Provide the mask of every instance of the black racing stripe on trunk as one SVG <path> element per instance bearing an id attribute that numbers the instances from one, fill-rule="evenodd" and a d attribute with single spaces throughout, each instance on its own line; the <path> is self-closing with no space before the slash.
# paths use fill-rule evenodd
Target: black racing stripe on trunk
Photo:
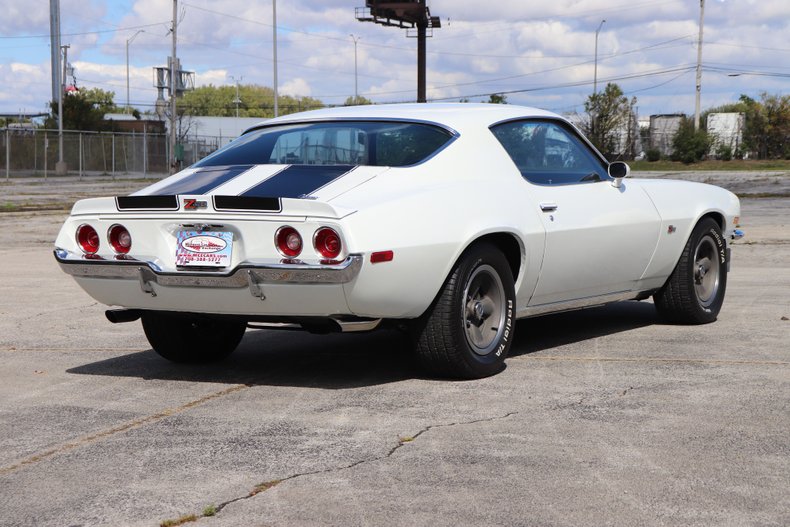
<path id="1" fill-rule="evenodd" d="M 173 195 L 180 194 L 203 195 L 224 184 L 250 169 L 253 165 L 238 165 L 227 167 L 214 167 L 202 169 L 178 181 L 164 187 L 157 191 L 157 195 Z"/>
<path id="2" fill-rule="evenodd" d="M 341 177 L 355 168 L 351 165 L 295 165 L 287 168 L 274 176 L 251 188 L 241 194 L 242 196 L 261 197 L 301 198 Z"/>
<path id="3" fill-rule="evenodd" d="M 214 210 L 221 211 L 254 211 L 277 212 L 281 212 L 281 203 L 279 198 L 267 197 L 241 196 L 214 195 Z"/>
<path id="4" fill-rule="evenodd" d="M 178 201 L 176 195 L 144 195 L 142 196 L 119 196 L 115 198 L 118 210 L 179 210 Z"/>

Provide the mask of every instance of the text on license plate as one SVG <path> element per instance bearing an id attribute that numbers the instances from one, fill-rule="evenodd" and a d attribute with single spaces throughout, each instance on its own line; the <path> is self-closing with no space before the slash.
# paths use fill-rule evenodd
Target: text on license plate
<path id="1" fill-rule="evenodd" d="M 233 241 L 233 236 L 231 232 L 211 232 L 179 231 L 177 235 L 176 266 L 217 267 L 226 267 L 230 265 Z"/>

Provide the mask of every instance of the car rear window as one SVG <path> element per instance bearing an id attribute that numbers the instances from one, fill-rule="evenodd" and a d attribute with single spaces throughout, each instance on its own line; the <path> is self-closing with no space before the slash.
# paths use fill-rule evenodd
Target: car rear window
<path id="1" fill-rule="evenodd" d="M 453 134 L 440 127 L 424 123 L 404 122 L 335 121 L 289 124 L 260 128 L 247 133 L 195 164 L 195 167 L 260 164 L 349 165 L 393 166 L 397 167 L 417 164 L 431 156 L 452 140 Z"/>

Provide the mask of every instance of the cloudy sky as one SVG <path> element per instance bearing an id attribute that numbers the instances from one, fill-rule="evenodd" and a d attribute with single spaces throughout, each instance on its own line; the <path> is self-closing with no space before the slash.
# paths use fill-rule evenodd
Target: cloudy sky
<path id="1" fill-rule="evenodd" d="M 432 15 L 441 17 L 442 25 L 428 41 L 428 98 L 435 100 L 485 100 L 490 93 L 507 93 L 508 101 L 568 113 L 582 110 L 584 100 L 593 90 L 595 30 L 604 19 L 598 42 L 598 88 L 608 81 L 617 82 L 629 96 L 638 97 L 639 114 L 693 112 L 697 37 L 700 6 L 699 0 L 555 0 L 547 3 L 522 0 L 428 0 Z M 328 104 L 339 104 L 354 93 L 354 45 L 350 33 L 358 37 L 358 93 L 379 103 L 416 100 L 416 39 L 407 38 L 406 30 L 355 21 L 355 7 L 365 4 L 363 0 L 278 0 L 277 7 L 279 85 L 281 93 L 316 97 Z M 131 104 L 142 110 L 151 109 L 156 98 L 152 67 L 165 65 L 171 42 L 168 32 L 173 5 L 171 0 L 60 0 L 62 43 L 67 44 L 78 87 L 97 87 L 115 92 L 119 105 L 126 101 L 126 46 L 129 38 Z M 735 101 L 741 93 L 756 97 L 761 92 L 790 94 L 790 0 L 705 0 L 702 107 Z M 179 0 L 178 52 L 183 68 L 195 72 L 197 85 L 234 83 L 272 85 L 272 0 Z M 0 0 L 0 113 L 36 113 L 44 111 L 51 96 L 48 0 Z"/>

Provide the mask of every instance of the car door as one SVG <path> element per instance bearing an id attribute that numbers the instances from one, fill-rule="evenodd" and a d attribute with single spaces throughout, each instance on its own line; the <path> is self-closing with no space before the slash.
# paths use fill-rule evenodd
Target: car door
<path id="1" fill-rule="evenodd" d="M 526 190 L 540 209 L 540 216 L 546 232 L 544 255 L 539 278 L 529 303 L 529 307 L 585 299 L 632 290 L 649 263 L 658 241 L 660 222 L 658 213 L 648 196 L 634 180 L 625 180 L 620 187 L 615 187 L 607 173 L 608 165 L 570 125 L 559 120 L 543 119 L 529 119 L 498 124 L 491 129 L 521 172 Z"/>

